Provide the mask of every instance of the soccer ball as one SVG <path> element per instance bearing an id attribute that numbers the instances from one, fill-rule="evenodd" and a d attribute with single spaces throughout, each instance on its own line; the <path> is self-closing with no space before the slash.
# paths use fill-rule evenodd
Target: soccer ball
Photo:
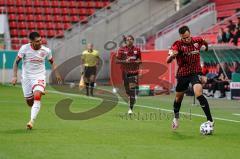
<path id="1" fill-rule="evenodd" d="M 205 122 L 201 124 L 200 127 L 200 133 L 203 135 L 211 135 L 213 132 L 213 127 L 210 122 Z"/>

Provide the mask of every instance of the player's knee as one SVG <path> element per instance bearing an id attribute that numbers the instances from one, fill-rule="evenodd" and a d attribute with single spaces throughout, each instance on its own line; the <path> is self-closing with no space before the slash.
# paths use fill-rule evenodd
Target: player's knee
<path id="1" fill-rule="evenodd" d="M 175 97 L 175 101 L 178 103 L 181 103 L 183 99 L 183 96 L 180 95 Z"/>
<path id="2" fill-rule="evenodd" d="M 36 91 L 35 93 L 34 91 L 34 100 L 36 100 L 40 101 L 41 99 L 42 93 L 40 91 Z"/>
<path id="3" fill-rule="evenodd" d="M 34 99 L 32 96 L 31 98 L 27 98 L 26 101 L 27 105 L 30 107 L 32 107 L 34 102 L 33 98 Z"/>

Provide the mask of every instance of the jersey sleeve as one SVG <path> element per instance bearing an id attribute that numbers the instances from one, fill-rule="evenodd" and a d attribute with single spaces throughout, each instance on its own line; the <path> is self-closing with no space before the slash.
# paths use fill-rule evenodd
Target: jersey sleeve
<path id="1" fill-rule="evenodd" d="M 97 50 L 95 56 L 99 58 L 99 52 Z"/>
<path id="2" fill-rule="evenodd" d="M 179 47 L 177 46 L 179 46 L 179 42 L 177 41 L 175 42 L 174 42 L 170 49 L 171 50 L 175 51 L 179 51 Z"/>
<path id="3" fill-rule="evenodd" d="M 140 49 L 138 49 L 138 59 L 141 60 L 142 60 L 141 54 L 142 54 Z"/>
<path id="4" fill-rule="evenodd" d="M 123 55 L 124 51 L 122 48 L 119 48 L 117 52 L 116 58 L 119 59 L 123 59 Z"/>
<path id="5" fill-rule="evenodd" d="M 23 46 L 19 49 L 18 54 L 17 56 L 20 58 L 23 58 L 25 54 L 25 46 Z"/>
<path id="6" fill-rule="evenodd" d="M 198 43 L 200 46 L 200 48 L 203 44 L 204 46 L 205 40 L 201 37 L 197 37 L 196 39 Z"/>

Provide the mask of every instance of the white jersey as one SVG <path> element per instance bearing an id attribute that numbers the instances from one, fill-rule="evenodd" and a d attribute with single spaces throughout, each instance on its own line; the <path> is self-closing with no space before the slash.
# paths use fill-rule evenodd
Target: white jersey
<path id="1" fill-rule="evenodd" d="M 34 79 L 41 78 L 41 79 L 46 77 L 45 59 L 47 58 L 48 60 L 52 59 L 52 54 L 50 49 L 44 46 L 40 46 L 42 47 L 38 50 L 34 50 L 31 46 L 30 44 L 24 44 L 20 49 L 18 53 L 18 57 L 22 58 L 23 62 L 22 67 L 22 78 L 25 79 Z"/>

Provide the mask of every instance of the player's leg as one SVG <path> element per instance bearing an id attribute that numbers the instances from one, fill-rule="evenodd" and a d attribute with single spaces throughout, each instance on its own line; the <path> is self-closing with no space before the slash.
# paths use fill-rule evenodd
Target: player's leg
<path id="1" fill-rule="evenodd" d="M 26 102 L 30 108 L 31 106 L 32 108 L 34 101 L 34 96 L 33 95 L 29 97 L 25 97 Z"/>
<path id="2" fill-rule="evenodd" d="M 135 76 L 130 76 L 128 80 L 129 80 L 129 105 L 130 111 L 128 112 L 132 112 L 133 110 L 134 105 L 136 102 L 136 97 L 138 86 L 138 82 L 137 75 L 133 75 Z"/>
<path id="3" fill-rule="evenodd" d="M 90 82 L 90 93 L 92 97 L 93 95 L 93 91 L 95 83 L 96 75 L 96 67 L 92 67 L 91 69 Z"/>
<path id="4" fill-rule="evenodd" d="M 32 88 L 33 96 L 34 100 L 33 105 L 31 109 L 31 113 L 30 120 L 27 125 L 28 130 L 29 129 L 32 129 L 34 123 L 40 110 L 41 106 L 41 98 L 44 93 L 45 88 L 46 84 L 45 85 L 45 80 L 41 80 L 43 79 L 39 80 L 33 80 L 32 84 L 33 82 Z"/>
<path id="5" fill-rule="evenodd" d="M 184 96 L 184 91 L 187 90 L 188 87 L 190 82 L 189 78 L 185 77 L 180 77 L 177 79 L 176 94 L 173 106 L 174 116 L 172 124 L 172 127 L 174 130 L 178 128 L 179 126 L 179 120 L 180 116 L 179 114 L 181 106 L 182 101 Z"/>
<path id="6" fill-rule="evenodd" d="M 129 107 L 128 114 L 132 114 L 133 113 L 131 108 L 130 105 L 130 86 L 129 79 L 127 74 L 123 72 L 122 75 L 122 77 L 124 84 L 125 91 L 129 99 Z"/>
<path id="7" fill-rule="evenodd" d="M 84 79 L 86 90 L 86 95 L 89 96 L 89 86 L 90 88 L 89 84 L 90 80 L 89 77 L 90 79 L 90 74 L 89 69 L 90 68 L 86 67 L 84 69 Z"/>
<path id="8" fill-rule="evenodd" d="M 27 79 L 22 79 L 21 84 L 22 82 L 22 87 L 24 96 L 27 104 L 29 107 L 32 107 L 34 101 L 33 97 L 31 80 Z"/>
<path id="9" fill-rule="evenodd" d="M 209 105 L 207 99 L 203 96 L 202 91 L 203 91 L 202 86 L 200 80 L 198 76 L 193 76 L 191 82 L 193 86 L 194 93 L 200 104 L 206 116 L 208 121 L 213 122 L 213 121 L 210 110 Z"/>

